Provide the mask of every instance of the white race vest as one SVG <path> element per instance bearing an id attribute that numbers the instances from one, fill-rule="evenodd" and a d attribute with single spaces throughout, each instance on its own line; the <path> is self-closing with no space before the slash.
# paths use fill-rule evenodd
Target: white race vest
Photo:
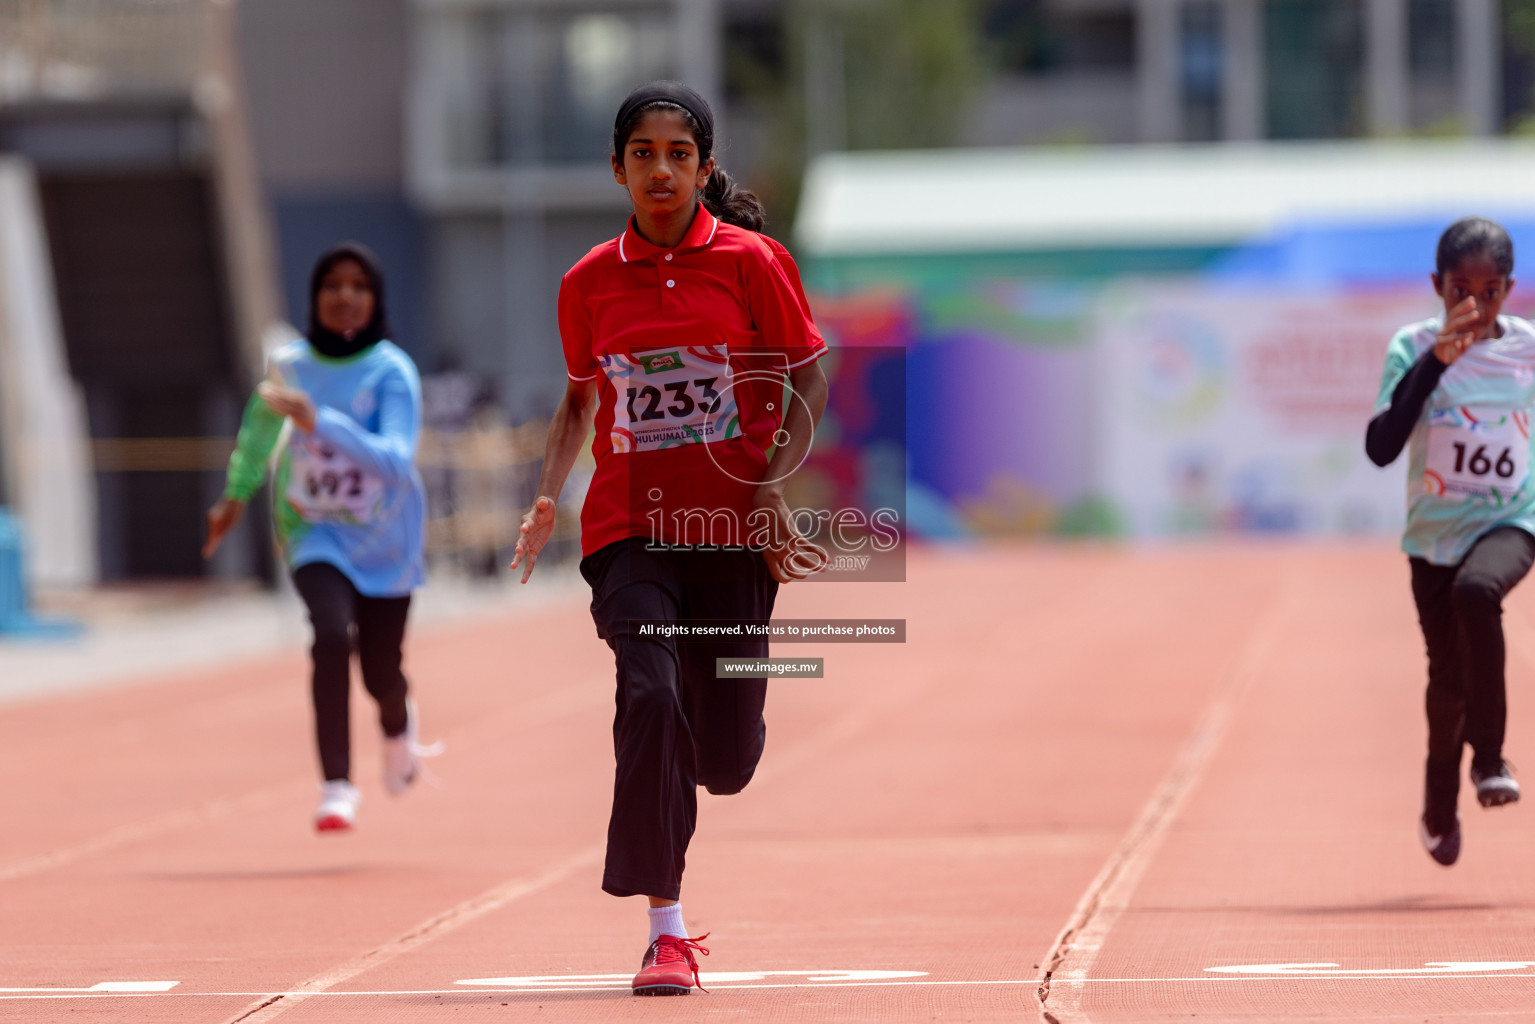
<path id="1" fill-rule="evenodd" d="M 365 471 L 343 453 L 311 437 L 290 441 L 290 475 L 286 498 L 308 522 L 335 521 L 360 524 L 371 523 L 382 504 L 384 487 L 381 480 Z"/>
<path id="2" fill-rule="evenodd" d="M 677 346 L 602 357 L 600 362 L 614 389 L 614 414 L 611 440 L 614 453 L 642 452 L 693 444 L 708 444 L 740 435 L 740 426 L 728 355 L 724 348 Z"/>
<path id="3" fill-rule="evenodd" d="M 1530 455 L 1529 416 L 1527 412 L 1476 408 L 1458 408 L 1433 414 L 1430 423 L 1425 468 L 1425 484 L 1430 493 L 1449 498 L 1479 497 L 1500 504 L 1512 498 L 1524 485 L 1528 476 Z"/>

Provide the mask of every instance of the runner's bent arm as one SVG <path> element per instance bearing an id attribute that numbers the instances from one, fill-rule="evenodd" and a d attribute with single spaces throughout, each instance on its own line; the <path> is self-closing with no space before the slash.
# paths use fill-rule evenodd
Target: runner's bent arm
<path id="1" fill-rule="evenodd" d="M 245 506 L 264 480 L 270 455 L 277 443 L 285 418 L 272 410 L 258 393 L 251 396 L 244 413 L 234 452 L 230 456 L 226 477 L 226 486 L 221 498 L 207 513 L 207 534 L 202 551 L 205 558 L 211 558 L 221 544 L 223 539 L 241 520 Z"/>
<path id="2" fill-rule="evenodd" d="M 753 499 L 754 508 L 771 512 L 773 520 L 772 539 L 762 552 L 773 578 L 782 584 L 807 577 L 824 563 L 825 552 L 798 534 L 785 499 L 786 480 L 802 462 L 812 443 L 814 431 L 826 404 L 828 385 L 817 360 L 826 350 L 825 342 L 814 322 L 796 264 L 783 245 L 766 238 L 766 258 L 752 267 L 745 280 L 747 304 L 767 351 L 780 353 L 785 359 L 792 393 L 781 421 L 785 444 L 776 446 L 769 468 Z"/>
<path id="3" fill-rule="evenodd" d="M 1409 328 L 1399 332 L 1390 344 L 1375 414 L 1367 430 L 1366 453 L 1377 466 L 1386 466 L 1400 454 L 1422 413 L 1423 406 L 1448 367 L 1470 348 L 1484 325 L 1484 319 L 1474 298 L 1469 297 L 1452 309 L 1437 331 L 1432 345 L 1416 356 L 1415 329 Z"/>
<path id="4" fill-rule="evenodd" d="M 536 495 L 556 502 L 595 417 L 598 392 L 599 366 L 594 353 L 592 324 L 586 302 L 569 276 L 562 279 L 557 301 L 558 323 L 567 370 L 567 388 L 551 421 L 544 462 Z"/>
<path id="5" fill-rule="evenodd" d="M 550 423 L 544 462 L 533 507 L 522 517 L 514 557 L 508 568 L 523 567 L 522 582 L 528 581 L 536 564 L 539 553 L 550 537 L 554 525 L 556 501 L 591 427 L 597 404 L 597 384 L 595 379 L 573 380 L 567 381 L 567 389 Z"/>
<path id="6" fill-rule="evenodd" d="M 597 386 L 595 380 L 580 381 L 568 380 L 565 393 L 550 423 L 545 456 L 536 494 L 557 501 L 572 467 L 590 431 L 596 410 Z"/>
<path id="7" fill-rule="evenodd" d="M 786 443 L 775 448 L 765 476 L 768 482 L 759 486 L 756 504 L 761 507 L 774 498 L 782 497 L 788 478 L 808 454 L 814 435 L 827 403 L 829 385 L 818 360 L 796 368 L 788 374 L 792 396 L 787 403 L 782 428 L 787 435 Z"/>
<path id="8" fill-rule="evenodd" d="M 395 372 L 384 379 L 379 388 L 379 429 L 377 433 L 370 431 L 342 412 L 328 407 L 316 410 L 314 436 L 332 445 L 368 472 L 391 484 L 410 478 L 421 427 L 421 408 L 419 386 L 403 372 Z"/>
<path id="9" fill-rule="evenodd" d="M 243 503 L 248 502 L 264 481 L 270 456 L 276 445 L 285 419 L 271 410 L 254 391 L 245 408 L 234 451 L 230 456 L 226 477 L 225 498 Z"/>
<path id="10" fill-rule="evenodd" d="M 1392 392 L 1390 404 L 1373 417 L 1367 429 L 1365 448 L 1368 456 L 1377 466 L 1388 466 L 1402 451 L 1421 415 L 1425 403 L 1437 385 L 1447 366 L 1436 357 L 1433 349 L 1429 347 L 1401 378 Z"/>

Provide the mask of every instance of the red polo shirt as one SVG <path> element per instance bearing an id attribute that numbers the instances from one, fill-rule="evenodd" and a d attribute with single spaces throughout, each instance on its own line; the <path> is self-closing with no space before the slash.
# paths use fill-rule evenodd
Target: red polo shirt
<path id="1" fill-rule="evenodd" d="M 597 468 L 582 513 L 583 555 L 631 535 L 657 538 L 668 543 L 723 543 L 731 518 L 743 530 L 784 413 L 786 372 L 823 356 L 826 344 L 813 322 L 796 266 L 786 249 L 768 236 L 721 222 L 700 205 L 684 239 L 672 250 L 655 247 L 636 234 L 632 219 L 623 235 L 594 248 L 563 277 L 559 299 L 559 322 L 568 375 L 576 381 L 598 380 L 599 400 L 593 448 Z M 750 533 L 741 532 L 728 539 L 744 543 Z"/>

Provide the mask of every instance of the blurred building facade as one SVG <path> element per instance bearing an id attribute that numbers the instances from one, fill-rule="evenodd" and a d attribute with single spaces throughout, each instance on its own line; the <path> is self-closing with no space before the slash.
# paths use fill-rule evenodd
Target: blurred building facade
<path id="1" fill-rule="evenodd" d="M 346 236 L 376 247 L 391 277 L 390 303 L 398 339 L 428 373 L 444 368 L 471 373 L 489 382 L 498 401 L 515 422 L 551 412 L 564 386 L 554 304 L 560 275 L 589 248 L 619 231 L 628 202 L 607 168 L 612 113 L 633 83 L 656 78 L 684 78 L 716 96 L 720 79 L 720 1 L 702 0 L 267 0 L 239 5 L 240 47 L 249 93 L 258 160 L 276 221 L 290 318 L 302 327 L 308 266 L 320 249 Z"/>
<path id="2" fill-rule="evenodd" d="M 427 371 L 449 367 L 485 378 L 513 421 L 550 412 L 563 385 L 553 304 L 559 275 L 592 245 L 613 235 L 628 203 L 606 168 L 611 111 L 631 84 L 655 77 L 683 77 L 717 100 L 728 162 L 749 184 L 769 177 L 782 128 L 735 62 L 748 56 L 766 89 L 802 96 L 806 152 L 841 148 L 837 40 L 820 37 L 801 0 L 265 0 L 238 4 L 239 38 L 258 160 L 275 219 L 290 319 L 302 327 L 306 270 L 315 253 L 337 237 L 356 237 L 377 247 L 391 271 L 396 334 Z M 981 84 L 956 120 L 955 143 L 973 145 L 1091 144 L 1498 133 L 1514 108 L 1507 98 L 1520 67 L 1505 67 L 1501 8 L 1497 0 L 983 0 L 975 5 Z M 874 0 L 831 0 L 829 8 Z"/>
<path id="3" fill-rule="evenodd" d="M 986 87 L 963 137 L 973 145 L 1056 143 L 1119 143 L 1362 137 L 1418 133 L 1484 135 L 1502 132 L 1507 116 L 1530 101 L 1519 93 L 1524 69 L 1516 61 L 1506 68 L 1502 5 L 1496 0 L 1003 0 L 989 6 L 984 30 L 1001 45 L 999 71 Z"/>
<path id="4" fill-rule="evenodd" d="M 203 511 L 219 493 L 224 450 L 206 439 L 232 436 L 275 307 L 260 191 L 250 162 L 228 5 L 208 0 L 33 2 L 6 0 L 0 4 L 0 153 L 8 162 L 5 277 L 6 466 L 12 499 L 34 537 L 37 574 L 46 582 L 74 583 L 135 577 L 201 575 L 206 569 L 199 553 Z M 270 559 L 254 533 L 224 552 L 215 568 L 238 576 L 260 571 Z"/>

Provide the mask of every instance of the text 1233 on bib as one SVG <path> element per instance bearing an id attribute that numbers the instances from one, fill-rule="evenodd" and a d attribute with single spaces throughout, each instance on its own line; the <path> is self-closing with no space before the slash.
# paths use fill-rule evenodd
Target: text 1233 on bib
<path id="1" fill-rule="evenodd" d="M 728 354 L 722 347 L 675 347 L 601 356 L 600 364 L 612 385 L 614 408 L 611 442 L 614 453 L 644 452 L 695 444 L 707 444 L 729 439 L 740 434 L 740 423 Z"/>

